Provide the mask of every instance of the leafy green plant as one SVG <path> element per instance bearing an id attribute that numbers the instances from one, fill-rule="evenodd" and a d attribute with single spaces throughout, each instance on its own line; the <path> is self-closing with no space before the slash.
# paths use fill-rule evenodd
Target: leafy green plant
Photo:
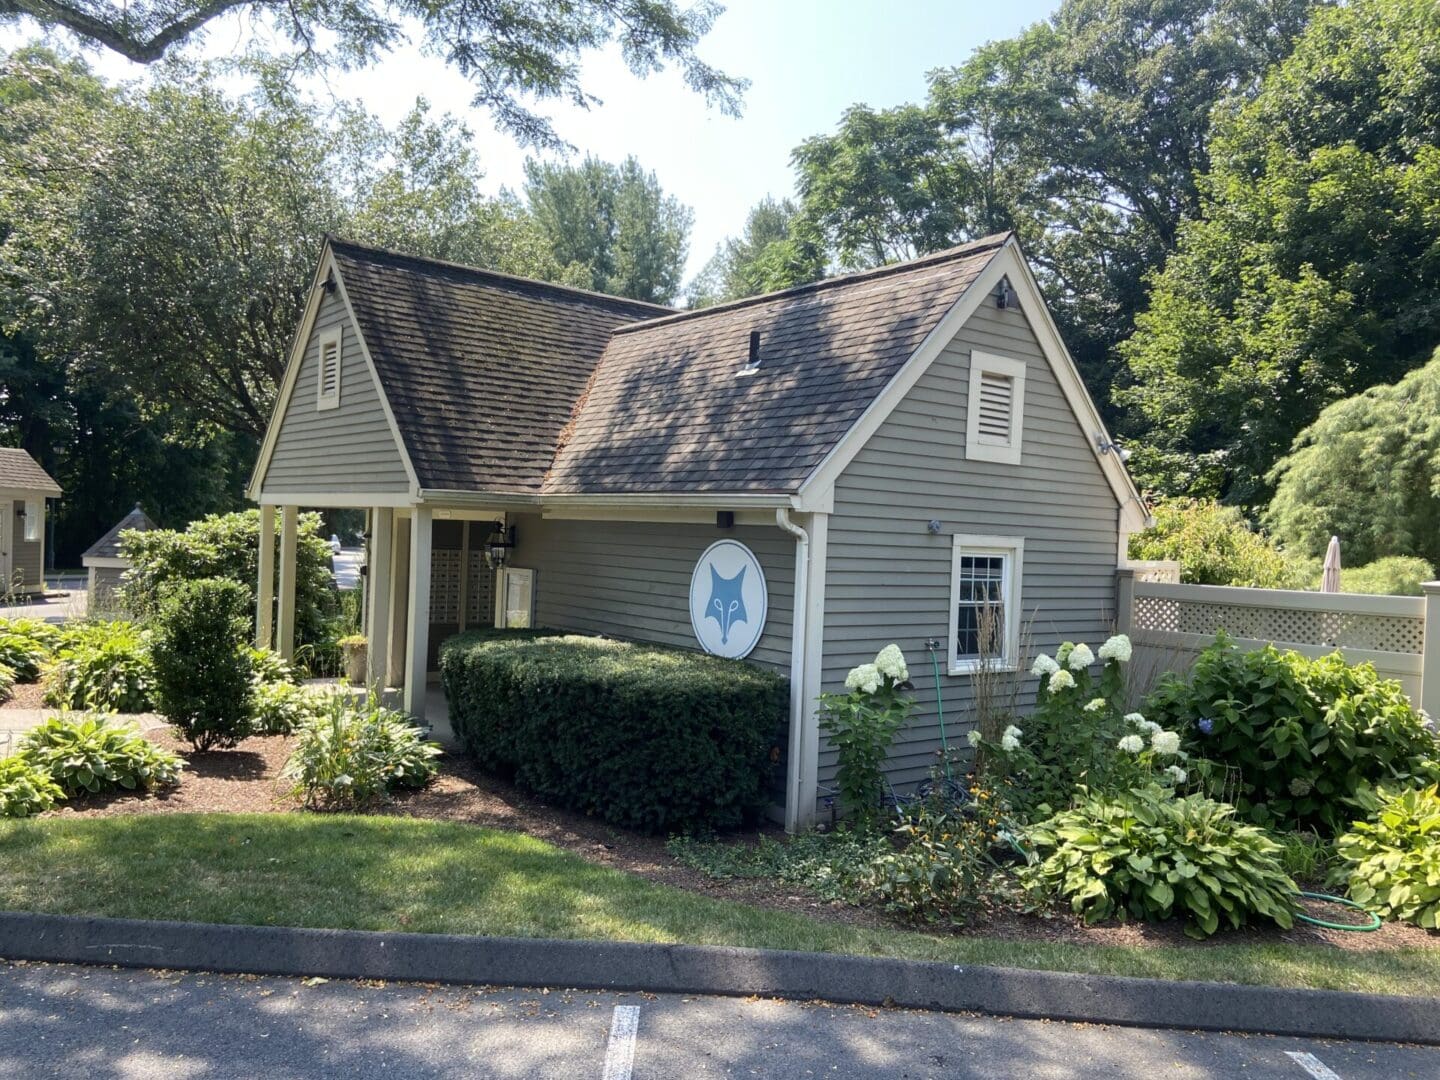
<path id="1" fill-rule="evenodd" d="M 1209 499 L 1175 498 L 1156 502 L 1152 507 L 1153 526 L 1130 537 L 1129 552 L 1130 559 L 1179 561 L 1182 581 L 1197 584 L 1268 588 L 1304 588 L 1298 567 L 1281 549 L 1261 533 L 1252 530 L 1239 509 Z"/>
<path id="2" fill-rule="evenodd" d="M 49 719 L 26 734 L 20 744 L 20 755 L 33 765 L 46 771 L 68 796 L 100 793 L 118 788 L 126 790 L 152 790 L 156 787 L 178 783 L 184 763 L 178 756 L 155 745 L 138 732 L 104 717 L 67 715 Z"/>
<path id="3" fill-rule="evenodd" d="M 1343 865 L 1336 876 L 1347 878 L 1349 898 L 1385 918 L 1411 922 L 1430 931 L 1440 928 L 1440 793 L 1434 785 L 1426 788 L 1395 789 L 1381 794 L 1378 808 L 1368 820 L 1354 822 L 1349 830 L 1339 837 L 1336 846 Z"/>
<path id="4" fill-rule="evenodd" d="M 441 649 L 441 669 L 453 728 L 482 766 L 509 775 L 522 787 L 560 805 L 594 815 L 619 826 L 659 833 L 723 831 L 758 819 L 783 740 L 789 700 L 787 685 L 777 674 L 754 665 L 675 649 L 589 637 L 548 635 L 537 631 L 511 632 L 478 631 L 452 638 Z"/>
<path id="5" fill-rule="evenodd" d="M 287 684 L 296 682 L 296 674 L 293 666 L 272 649 L 247 647 L 253 679 L 257 685 L 270 684 Z"/>
<path id="6" fill-rule="evenodd" d="M 1234 808 L 1199 795 L 1181 796 L 1155 785 L 1116 796 L 1090 795 L 1078 804 L 1027 830 L 1026 838 L 1035 860 L 1022 873 L 1027 884 L 1041 893 L 1069 900 L 1073 910 L 1090 923 L 1115 916 L 1160 921 L 1179 915 L 1187 919 L 1186 934 L 1207 938 L 1224 922 L 1236 929 L 1258 916 L 1287 929 L 1292 925 L 1297 888 L 1279 862 L 1280 848 L 1261 828 L 1235 820 Z"/>
<path id="7" fill-rule="evenodd" d="M 255 735 L 290 735 L 307 722 L 325 713 L 328 708 L 328 699 L 331 695 L 330 691 L 282 682 L 261 683 L 257 682 L 253 690 L 251 729 Z"/>
<path id="8" fill-rule="evenodd" d="M 45 770 L 19 754 L 0 759 L 0 817 L 18 818 L 34 815 L 50 809 L 64 798 L 64 792 Z"/>
<path id="9" fill-rule="evenodd" d="M 222 515 L 211 515 L 192 523 L 183 531 L 161 529 L 121 534 L 121 554 L 131 562 L 117 597 L 123 609 L 144 620 L 157 613 L 166 588 L 178 582 L 225 577 L 247 590 L 253 620 L 259 551 L 259 510 L 252 510 Z M 318 514 L 300 514 L 296 546 L 296 581 L 295 592 L 297 644 L 304 645 L 321 639 L 326 621 L 336 607 L 331 570 L 331 549 L 321 533 L 321 520 Z"/>
<path id="10" fill-rule="evenodd" d="M 1419 596 L 1423 594 L 1422 583 L 1436 579 L 1434 567 L 1424 559 L 1410 556 L 1387 556 L 1367 564 L 1350 568 L 1342 567 L 1340 585 L 1342 592 L 1382 595 L 1402 595 Z"/>
<path id="11" fill-rule="evenodd" d="M 892 643 L 881 650 L 873 662 L 858 666 L 847 674 L 845 694 L 822 693 L 819 725 L 837 754 L 836 783 L 843 809 L 862 827 L 873 825 L 882 810 L 885 787 L 884 766 L 895 735 L 913 713 L 916 705 L 902 690 L 910 675 L 901 650 Z"/>
<path id="12" fill-rule="evenodd" d="M 161 712 L 198 751 L 231 746 L 249 734 L 253 707 L 251 652 L 246 642 L 249 626 L 249 593 L 242 585 L 223 579 L 212 578 L 169 585 L 156 613 L 149 650 L 155 674 L 156 700 Z"/>
<path id="13" fill-rule="evenodd" d="M 16 672 L 7 665 L 0 663 L 0 703 L 10 699 L 16 680 Z"/>
<path id="14" fill-rule="evenodd" d="M 1326 881 L 1335 869 L 1338 859 L 1335 843 L 1313 831 L 1286 832 L 1272 833 L 1272 837 L 1281 847 L 1280 860 L 1282 867 L 1289 876 L 1299 882 L 1311 885 Z"/>
<path id="15" fill-rule="evenodd" d="M 1313 828 L 1334 836 L 1349 820 L 1354 799 L 1364 788 L 1384 784 L 1425 784 L 1440 778 L 1440 747 L 1398 682 L 1381 678 L 1370 664 L 1349 665 L 1339 653 L 1316 659 L 1270 647 L 1244 652 L 1223 635 L 1197 659 L 1187 678 L 1168 675 L 1150 697 L 1147 712 L 1185 734 L 1185 750 L 1236 770 L 1240 781 L 1234 804 L 1242 818 L 1284 829 Z"/>
<path id="16" fill-rule="evenodd" d="M 44 703 L 54 708 L 127 713 L 149 712 L 153 707 L 154 673 L 145 636 L 138 626 L 124 621 L 73 623 L 64 629 L 53 659 L 44 673 Z"/>
<path id="17" fill-rule="evenodd" d="M 51 654 L 61 635 L 57 628 L 36 619 L 0 619 L 0 663 L 12 669 L 19 683 L 35 682 L 40 676 L 44 664 Z"/>
<path id="18" fill-rule="evenodd" d="M 366 805 L 398 787 L 419 788 L 428 783 L 438 770 L 434 759 L 442 753 L 438 744 L 425 741 L 421 732 L 402 713 L 382 707 L 373 693 L 361 701 L 342 693 L 330 693 L 322 711 L 298 727 L 296 746 L 282 773 L 296 782 L 296 791 L 310 807 L 336 808 Z"/>

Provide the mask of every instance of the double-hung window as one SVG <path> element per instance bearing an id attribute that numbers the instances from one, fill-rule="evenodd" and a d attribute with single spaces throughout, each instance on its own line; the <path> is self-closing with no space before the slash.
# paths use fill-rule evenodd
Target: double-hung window
<path id="1" fill-rule="evenodd" d="M 1023 538 L 959 535 L 953 539 L 949 673 L 966 674 L 984 667 L 997 670 L 1014 669 L 1019 659 L 1020 584 L 1022 579 Z"/>

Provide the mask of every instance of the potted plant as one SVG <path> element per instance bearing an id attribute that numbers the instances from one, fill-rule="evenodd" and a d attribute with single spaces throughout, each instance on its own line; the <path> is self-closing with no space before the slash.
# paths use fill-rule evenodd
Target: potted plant
<path id="1" fill-rule="evenodd" d="M 367 639 L 362 634 L 352 634 L 340 638 L 337 643 L 342 651 L 345 675 L 350 685 L 361 686 L 367 683 Z"/>

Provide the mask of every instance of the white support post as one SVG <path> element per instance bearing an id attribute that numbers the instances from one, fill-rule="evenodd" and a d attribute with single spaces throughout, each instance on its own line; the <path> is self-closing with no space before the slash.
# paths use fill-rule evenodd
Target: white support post
<path id="1" fill-rule="evenodd" d="M 818 796 L 819 749 L 821 737 L 819 727 L 820 695 L 823 689 L 823 641 L 825 617 L 825 586 L 828 539 L 828 514 L 816 513 L 811 515 L 809 525 L 810 545 L 806 594 L 804 685 L 804 712 L 803 757 L 800 778 L 800 800 L 802 822 L 804 826 L 814 825 Z"/>
<path id="2" fill-rule="evenodd" d="M 391 632 L 391 579 L 394 519 L 393 508 L 377 507 L 371 510 L 370 537 L 366 564 L 368 609 L 367 674 L 369 681 L 385 687 L 389 673 L 389 647 Z"/>
<path id="3" fill-rule="evenodd" d="M 281 514 L 281 531 L 279 561 L 279 596 L 276 649 L 287 661 L 293 657 L 295 648 L 296 626 L 297 541 L 298 529 L 298 506 L 284 505 Z"/>
<path id="4" fill-rule="evenodd" d="M 268 649 L 273 645 L 274 602 L 275 592 L 275 509 L 273 505 L 261 505 L 260 510 L 256 626 L 256 647 Z"/>
<path id="5" fill-rule="evenodd" d="M 1433 717 L 1440 717 L 1440 581 L 1422 583 L 1424 598 L 1424 616 L 1420 708 Z"/>
<path id="6" fill-rule="evenodd" d="M 411 516 L 406 656 L 404 687 L 404 710 L 416 718 L 424 718 L 427 670 L 432 531 L 432 510 L 428 507 L 416 505 Z"/>
<path id="7" fill-rule="evenodd" d="M 1135 596 L 1135 572 L 1133 568 L 1121 567 L 1116 570 L 1116 597 L 1117 603 L 1115 619 L 1116 633 L 1130 635 L 1132 630 Z"/>

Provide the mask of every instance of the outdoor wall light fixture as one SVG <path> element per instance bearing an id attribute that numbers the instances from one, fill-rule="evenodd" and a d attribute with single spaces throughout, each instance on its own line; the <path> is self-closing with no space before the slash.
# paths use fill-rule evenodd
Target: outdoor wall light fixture
<path id="1" fill-rule="evenodd" d="M 1103 432 L 1097 432 L 1095 438 L 1096 448 L 1101 455 L 1114 452 L 1121 462 L 1125 462 L 1129 460 L 1131 452 L 1116 442 L 1107 438 Z"/>
<path id="2" fill-rule="evenodd" d="M 322 284 L 324 291 L 328 294 L 333 294 L 338 286 L 332 270 L 332 272 L 328 273 Z"/>
<path id="3" fill-rule="evenodd" d="M 496 521 L 485 547 L 485 557 L 487 564 L 494 569 L 500 569 L 506 564 L 509 554 L 516 542 L 516 530 L 514 526 L 506 527 L 503 522 Z"/>
<path id="4" fill-rule="evenodd" d="M 996 293 L 995 304 L 997 309 L 1006 310 L 1013 310 L 1019 307 L 1017 295 L 1007 279 L 1002 281 Z"/>

